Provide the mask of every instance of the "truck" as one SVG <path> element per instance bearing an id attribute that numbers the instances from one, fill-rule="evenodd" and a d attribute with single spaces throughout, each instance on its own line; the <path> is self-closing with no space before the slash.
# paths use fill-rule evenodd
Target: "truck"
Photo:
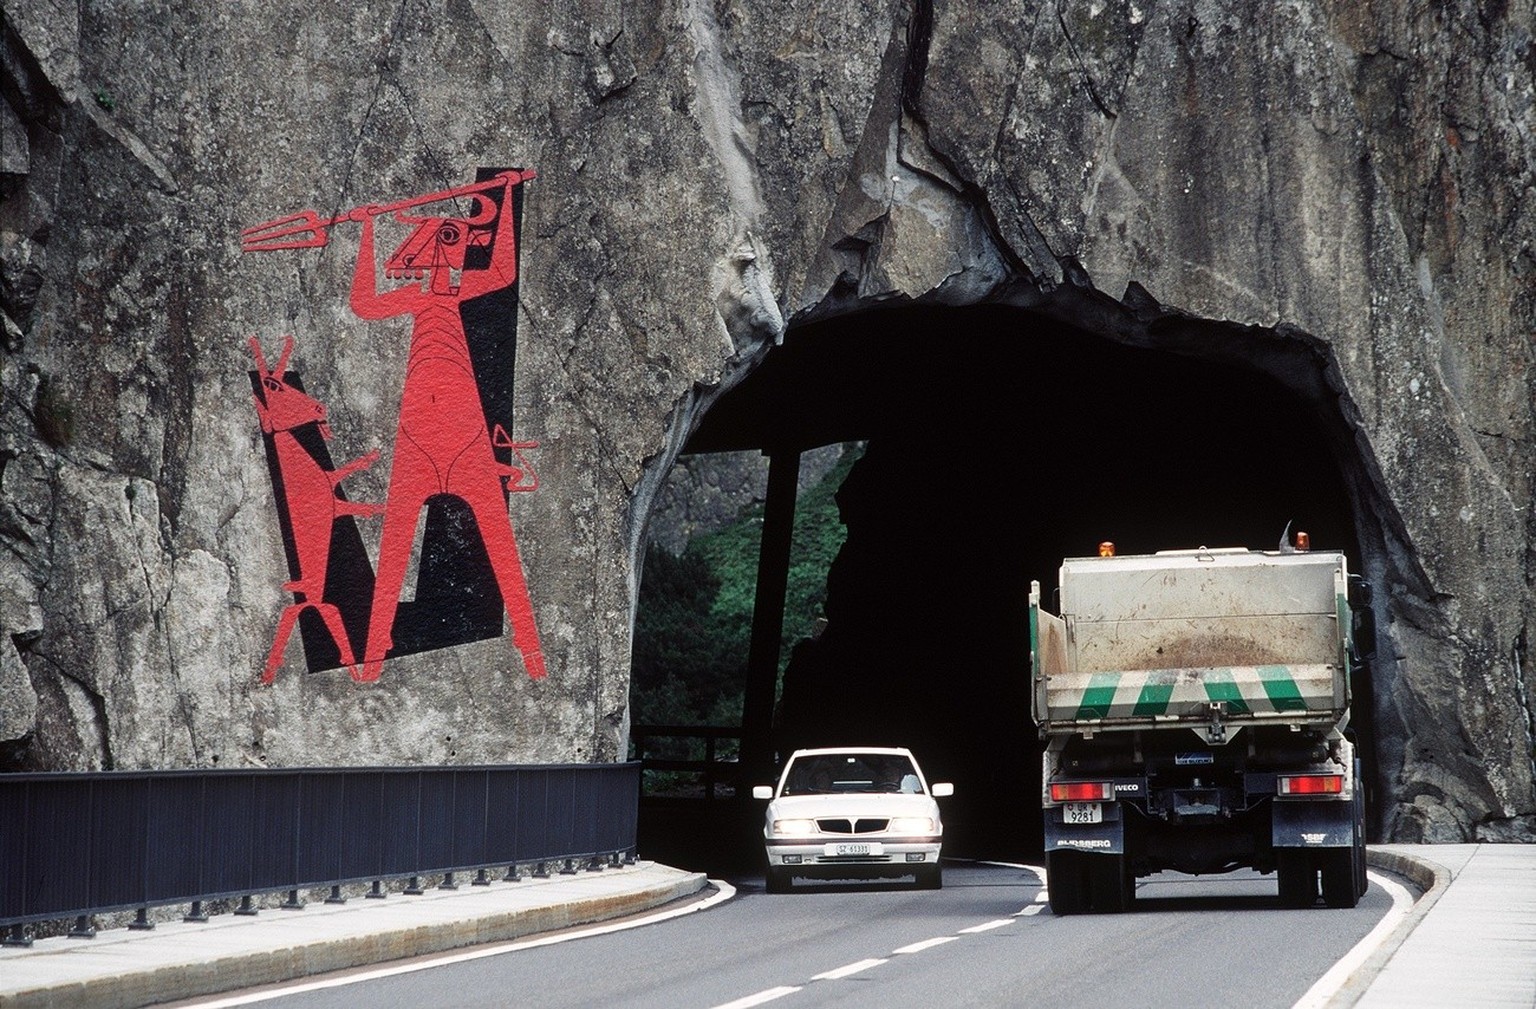
<path id="1" fill-rule="evenodd" d="M 1286 907 L 1353 907 L 1366 890 L 1364 784 L 1349 719 L 1352 677 L 1363 661 L 1355 639 L 1369 637 L 1369 584 L 1349 573 L 1343 552 L 1312 551 L 1303 532 L 1292 545 L 1288 529 L 1276 551 L 1203 548 L 1120 556 L 1111 543 L 1100 544 L 1098 556 L 1065 559 L 1059 569 L 1057 614 L 1042 608 L 1040 582 L 1031 582 L 1029 613 L 1033 716 L 1042 739 L 1042 808 L 1050 909 L 1057 914 L 1125 911 L 1133 905 L 1137 878 L 1166 870 L 1207 875 L 1248 868 L 1276 876 L 1279 902 Z"/>

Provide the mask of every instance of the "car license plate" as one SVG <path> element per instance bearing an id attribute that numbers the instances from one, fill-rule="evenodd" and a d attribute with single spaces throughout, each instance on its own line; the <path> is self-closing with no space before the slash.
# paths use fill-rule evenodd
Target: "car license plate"
<path id="1" fill-rule="evenodd" d="M 1103 821 L 1102 803 L 1092 802 L 1074 802 L 1065 804 L 1064 809 L 1063 822 L 1069 824 L 1095 824 Z"/>
<path id="2" fill-rule="evenodd" d="M 828 856 L 866 856 L 882 854 L 882 845 L 875 843 L 834 843 L 825 846 L 824 854 Z"/>

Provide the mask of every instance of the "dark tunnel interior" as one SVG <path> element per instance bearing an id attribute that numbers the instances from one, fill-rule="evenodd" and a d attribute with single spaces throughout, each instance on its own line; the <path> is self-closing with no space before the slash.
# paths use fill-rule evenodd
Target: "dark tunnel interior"
<path id="1" fill-rule="evenodd" d="M 1016 308 L 946 309 L 906 306 L 794 328 L 758 368 L 712 407 L 685 451 L 813 446 L 862 439 L 868 447 L 836 495 L 847 541 L 828 573 L 825 632 L 793 649 L 772 731 L 780 755 L 803 745 L 882 744 L 911 746 L 931 779 L 956 783 L 946 809 L 946 854 L 990 858 L 1035 858 L 1040 851 L 1039 742 L 1030 716 L 1027 601 L 1031 579 L 1050 597 L 1063 557 L 1092 555 L 1103 539 L 1125 554 L 1211 545 L 1275 549 L 1288 523 L 1309 533 L 1314 548 L 1343 549 L 1356 570 L 1360 560 L 1349 500 L 1322 411 L 1259 370 L 1115 342 Z M 1369 704 L 1357 684 L 1355 731 L 1367 734 Z"/>

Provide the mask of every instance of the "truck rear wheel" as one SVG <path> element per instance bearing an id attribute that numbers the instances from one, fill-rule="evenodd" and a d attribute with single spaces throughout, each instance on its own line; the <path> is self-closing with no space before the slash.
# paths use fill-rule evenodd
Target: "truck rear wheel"
<path id="1" fill-rule="evenodd" d="M 1050 908 L 1055 915 L 1079 914 L 1088 911 L 1088 892 L 1085 856 L 1079 852 L 1067 850 L 1056 850 L 1047 853 L 1047 880 Z"/>
<path id="2" fill-rule="evenodd" d="M 1049 901 L 1052 912 L 1059 915 L 1087 913 L 1120 913 L 1130 908 L 1134 892 L 1134 878 L 1129 875 L 1129 859 L 1124 855 L 1087 854 L 1069 850 L 1058 850 L 1047 853 L 1047 866 Z"/>
<path id="3" fill-rule="evenodd" d="M 1090 906 L 1093 911 L 1104 913 L 1120 913 L 1129 909 L 1134 883 L 1132 879 L 1128 888 L 1128 856 L 1122 855 L 1089 855 L 1089 878 Z"/>
<path id="4" fill-rule="evenodd" d="M 1333 848 L 1316 851 L 1320 865 L 1322 895 L 1325 904 L 1331 908 L 1354 908 L 1358 902 L 1360 895 L 1357 884 L 1356 864 L 1359 859 L 1359 849 L 1353 846 L 1349 848 Z"/>
<path id="5" fill-rule="evenodd" d="M 1318 872 L 1312 857 L 1313 852 L 1302 849 L 1281 849 L 1276 852 L 1279 901 L 1284 907 L 1293 908 L 1312 907 L 1318 896 Z"/>

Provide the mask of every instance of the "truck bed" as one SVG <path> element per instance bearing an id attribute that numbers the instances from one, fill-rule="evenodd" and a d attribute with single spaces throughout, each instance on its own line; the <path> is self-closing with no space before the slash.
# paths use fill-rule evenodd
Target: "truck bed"
<path id="1" fill-rule="evenodd" d="M 1037 592 L 1030 597 L 1036 716 L 1044 731 L 1108 731 L 1210 721 L 1216 703 L 1221 720 L 1232 723 L 1323 724 L 1337 719 L 1347 708 L 1344 653 L 1347 631 L 1347 577 L 1340 554 L 1273 554 L 1245 551 L 1192 551 L 1137 557 L 1068 559 L 1061 568 L 1062 616 L 1040 610 Z"/>

